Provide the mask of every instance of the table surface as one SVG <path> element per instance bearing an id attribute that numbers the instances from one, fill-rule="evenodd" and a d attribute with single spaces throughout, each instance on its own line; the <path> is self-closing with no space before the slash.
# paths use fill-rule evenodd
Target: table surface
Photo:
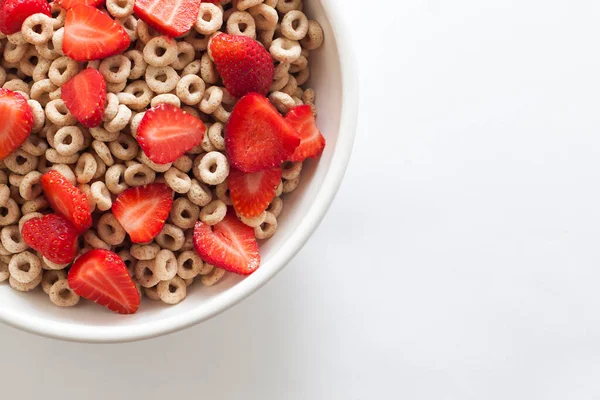
<path id="1" fill-rule="evenodd" d="M 25 393 L 44 399 L 83 398 L 90 400 L 135 396 L 140 399 L 193 398 L 222 399 L 591 399 L 600 397 L 600 253 L 600 134 L 600 51 L 600 5 L 597 1 L 531 0 L 380 0 L 384 20 L 374 18 L 376 4 L 355 0 L 326 0 L 335 2 L 351 27 L 360 69 L 361 99 L 358 134 L 354 154 L 341 190 L 325 220 L 308 244 L 281 274 L 244 302 L 208 322 L 179 333 L 149 341 L 118 345 L 71 344 L 37 337 L 0 325 L 0 380 L 5 398 Z"/>

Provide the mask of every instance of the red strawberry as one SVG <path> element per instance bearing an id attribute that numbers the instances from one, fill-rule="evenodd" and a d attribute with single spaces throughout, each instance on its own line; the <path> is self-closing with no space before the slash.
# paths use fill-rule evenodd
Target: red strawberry
<path id="1" fill-rule="evenodd" d="M 104 0 L 55 0 L 56 3 L 67 10 L 74 7 L 78 5 L 85 5 L 89 6 L 96 7 L 104 3 L 106 1 Z"/>
<path id="2" fill-rule="evenodd" d="M 63 217 L 56 214 L 50 214 L 42 217 L 30 219 L 24 223 L 21 234 L 24 240 L 30 247 L 39 252 L 49 260 L 58 264 L 67 264 L 73 261 L 78 252 L 78 233 L 73 224 Z"/>
<path id="3" fill-rule="evenodd" d="M 256 241 L 253 228 L 247 226 L 237 219 L 234 211 L 230 209 L 222 221 L 213 226 L 207 225 L 200 221 L 196 223 L 193 236 L 195 249 L 203 260 L 217 267 L 239 274 L 248 275 L 255 271 L 259 267 L 260 259 L 257 241 Z"/>
<path id="4" fill-rule="evenodd" d="M 315 119 L 310 105 L 301 105 L 295 107 L 286 114 L 285 120 L 289 122 L 292 127 L 300 134 L 301 140 L 300 144 L 289 159 L 291 161 L 302 161 L 309 157 L 317 157 L 321 155 L 326 145 L 326 141 L 322 134 L 316 125 Z"/>
<path id="5" fill-rule="evenodd" d="M 88 128 L 96 127 L 100 125 L 106 104 L 106 83 L 102 74 L 96 70 L 91 68 L 87 68 L 71 79 L 62 86 L 61 96 L 66 106 L 74 117 L 84 126 Z"/>
<path id="6" fill-rule="evenodd" d="M 202 0 L 135 0 L 134 11 L 137 16 L 153 28 L 162 33 L 171 37 L 178 37 L 189 31 L 196 20 L 199 12 L 199 8 Z"/>
<path id="7" fill-rule="evenodd" d="M 228 186 L 233 204 L 236 213 L 247 218 L 252 218 L 257 216 L 264 212 L 274 197 L 281 178 L 281 168 L 276 168 L 249 174 L 244 173 L 234 168 L 232 168 L 228 177 Z"/>
<path id="8" fill-rule="evenodd" d="M 51 11 L 50 4 L 45 0 L 3 0 L 0 4 L 0 31 L 7 35 L 19 32 L 23 23 L 27 17 L 37 13 L 42 13 L 48 16 L 51 16 Z"/>
<path id="9" fill-rule="evenodd" d="M 119 222 L 130 236 L 132 242 L 137 243 L 143 243 L 148 242 L 154 238 L 162 229 L 169 215 L 173 201 L 173 192 L 166 184 L 158 183 L 155 183 L 144 186 L 129 188 L 120 194 L 112 206 L 112 212 Z"/>
<path id="10" fill-rule="evenodd" d="M 68 276 L 68 283 L 70 288 L 81 297 L 91 300 L 120 314 L 133 314 L 138 310 L 140 303 L 140 296 L 123 260 L 116 254 L 110 251 L 102 249 L 95 249 L 86 253 L 77 259 L 69 271 Z"/>
<path id="11" fill-rule="evenodd" d="M 71 222 L 79 233 L 83 232 L 89 228 L 92 224 L 91 212 L 88 200 L 86 194 L 82 192 L 57 171 L 51 170 L 42 175 L 41 180 L 43 191 L 49 203 L 56 213 L 61 215 Z"/>
<path id="12" fill-rule="evenodd" d="M 94 7 L 83 5 L 77 5 L 67 11 L 64 28 L 63 49 L 64 54 L 73 59 L 80 62 L 105 58 L 122 52 L 130 46 L 130 39 L 125 29 L 108 15 Z"/>
<path id="13" fill-rule="evenodd" d="M 136 138 L 140 146 L 148 158 L 154 162 L 160 164 L 164 164 L 172 162 L 176 160 L 185 153 L 202 142 L 206 129 L 204 123 L 199 119 L 175 106 L 163 103 L 158 105 L 146 112 L 138 127 Z"/>
<path id="14" fill-rule="evenodd" d="M 33 121 L 33 114 L 25 98 L 20 94 L 7 89 L 0 88 L 0 160 L 5 158 L 19 147 L 27 138 L 31 132 Z"/>
<path id="15" fill-rule="evenodd" d="M 239 36 L 222 33 L 212 38 L 209 44 L 209 52 L 215 63 L 217 70 L 222 78 L 224 86 L 234 97 L 241 97 L 251 92 L 255 92 L 266 95 L 273 80 L 274 74 L 274 67 L 272 59 L 267 50 L 257 41 L 246 36 Z"/>
<path id="16" fill-rule="evenodd" d="M 239 100 L 235 106 L 227 123 L 225 136 L 227 156 L 233 166 L 247 173 L 257 172 L 279 166 L 282 162 L 290 157 L 300 142 L 298 134 L 273 106 L 266 97 L 256 93 L 250 93 Z"/>

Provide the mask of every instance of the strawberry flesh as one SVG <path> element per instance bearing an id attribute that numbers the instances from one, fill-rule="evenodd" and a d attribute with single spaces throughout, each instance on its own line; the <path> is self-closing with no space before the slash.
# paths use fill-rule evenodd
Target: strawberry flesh
<path id="1" fill-rule="evenodd" d="M 104 3 L 106 1 L 102 0 L 56 0 L 54 1 L 62 7 L 68 10 L 78 5 L 85 5 L 89 6 L 96 7 Z"/>
<path id="2" fill-rule="evenodd" d="M 92 224 L 92 220 L 90 206 L 86 194 L 81 191 L 56 170 L 51 170 L 42 175 L 41 180 L 42 189 L 53 210 L 58 214 L 63 216 L 73 224 L 78 232 L 81 233 L 88 229 Z"/>
<path id="3" fill-rule="evenodd" d="M 310 105 L 301 105 L 295 107 L 287 113 L 285 119 L 299 134 L 301 138 L 300 144 L 289 159 L 289 161 L 303 161 L 307 158 L 320 156 L 326 146 L 326 141 L 322 134 L 318 128 Z"/>
<path id="4" fill-rule="evenodd" d="M 274 197 L 281 178 L 281 168 L 276 168 L 249 174 L 240 171 L 234 168 L 230 172 L 228 179 L 228 186 L 230 193 L 233 206 L 237 214 L 247 218 L 252 218 L 261 215 L 267 208 Z"/>
<path id="5" fill-rule="evenodd" d="M 59 215 L 55 214 L 50 214 L 42 217 L 30 219 L 24 223 L 21 234 L 25 242 L 32 248 L 40 253 L 49 260 L 58 264 L 67 264 L 73 261 L 78 252 L 78 232 L 71 222 Z"/>
<path id="6" fill-rule="evenodd" d="M 136 0 L 134 7 L 135 14 L 146 23 L 159 32 L 172 37 L 178 37 L 189 31 L 196 21 L 199 11 L 201 0 Z"/>
<path id="7" fill-rule="evenodd" d="M 20 94 L 7 89 L 0 88 L 0 120 L 2 123 L 0 126 L 0 160 L 4 159 L 18 148 L 30 135 L 33 124 L 33 114 L 25 98 Z"/>
<path id="8" fill-rule="evenodd" d="M 107 96 L 106 82 L 102 74 L 96 70 L 91 68 L 87 68 L 71 79 L 62 86 L 61 92 L 61 96 L 66 106 L 74 117 L 84 126 L 88 128 L 96 127 L 101 124 L 106 104 Z"/>
<path id="9" fill-rule="evenodd" d="M 84 254 L 75 261 L 68 274 L 68 285 L 75 293 L 84 298 L 106 307 L 115 312 L 122 314 L 133 314 L 138 310 L 140 303 L 140 296 L 123 260 L 116 254 L 110 251 L 102 249 L 94 249 Z"/>
<path id="10" fill-rule="evenodd" d="M 41 13 L 51 17 L 51 11 L 50 4 L 45 0 L 3 0 L 0 4 L 0 31 L 7 35 L 19 32 L 25 19 L 34 14 Z"/>

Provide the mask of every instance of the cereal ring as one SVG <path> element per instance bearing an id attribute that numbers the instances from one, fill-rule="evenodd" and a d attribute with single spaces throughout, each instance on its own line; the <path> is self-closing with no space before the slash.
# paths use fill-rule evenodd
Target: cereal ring
<path id="1" fill-rule="evenodd" d="M 42 279 L 42 274 L 40 273 L 34 280 L 29 283 L 25 284 L 19 282 L 11 276 L 9 279 L 9 285 L 14 289 L 18 291 L 25 292 L 31 291 L 32 290 L 36 288 L 40 283 Z"/>
<path id="2" fill-rule="evenodd" d="M 123 82 L 115 83 L 107 83 L 107 92 L 110 93 L 115 93 L 115 94 L 119 93 L 124 90 L 127 84 L 127 81 L 121 81 Z"/>
<path id="3" fill-rule="evenodd" d="M 275 106 L 278 111 L 284 114 L 290 110 L 295 107 L 295 103 L 291 96 L 285 93 L 277 91 L 270 94 L 269 97 L 270 102 Z"/>
<path id="4" fill-rule="evenodd" d="M 308 23 L 308 31 L 305 37 L 301 41 L 300 43 L 303 48 L 309 50 L 314 50 L 320 47 L 323 43 L 324 38 L 322 29 L 320 25 L 317 21 L 311 20 Z"/>
<path id="5" fill-rule="evenodd" d="M 135 164 L 128 166 L 124 173 L 124 177 L 126 184 L 132 187 L 141 186 L 154 182 L 156 175 L 154 171 L 146 165 L 135 163 Z"/>
<path id="6" fill-rule="evenodd" d="M 86 68 L 89 68 L 97 70 L 99 69 L 101 60 L 91 60 L 86 63 Z"/>
<path id="7" fill-rule="evenodd" d="M 98 181 L 91 184 L 91 195 L 95 202 L 97 207 L 100 211 L 104 211 L 109 210 L 112 206 L 112 200 L 111 195 L 106 186 L 104 182 Z"/>
<path id="8" fill-rule="evenodd" d="M 215 285 L 225 274 L 225 270 L 224 270 L 220 268 L 213 268 L 210 273 L 201 276 L 201 283 L 205 286 L 209 287 Z"/>
<path id="9" fill-rule="evenodd" d="M 83 236 L 84 238 L 85 243 L 89 244 L 92 248 L 109 250 L 111 249 L 110 245 L 109 245 L 97 236 L 97 235 L 94 231 L 90 229 L 85 232 Z"/>
<path id="10" fill-rule="evenodd" d="M 250 8 L 260 4 L 263 3 L 263 0 L 240 0 L 235 3 L 235 6 L 238 10 L 243 11 Z"/>
<path id="11" fill-rule="evenodd" d="M 109 132 L 117 132 L 122 130 L 126 127 L 129 122 L 131 118 L 132 112 L 126 105 L 120 104 L 118 108 L 118 112 L 116 116 L 110 121 L 104 123 L 104 128 Z"/>
<path id="12" fill-rule="evenodd" d="M 138 38 L 137 29 L 138 21 L 132 14 L 123 18 L 117 18 L 116 21 L 121 25 L 128 35 L 131 43 L 135 42 Z"/>
<path id="13" fill-rule="evenodd" d="M 174 162 L 173 161 L 173 166 L 180 170 L 181 171 L 187 173 L 191 170 L 193 161 L 192 160 L 189 156 L 185 155 L 184 155 L 180 157 Z"/>
<path id="14" fill-rule="evenodd" d="M 5 46 L 3 56 L 4 54 L 4 60 L 10 63 L 18 63 L 22 58 L 27 51 L 29 46 L 27 43 L 18 45 L 10 42 L 7 42 Z"/>
<path id="15" fill-rule="evenodd" d="M 201 60 L 194 60 L 186 65 L 182 71 L 181 76 L 183 77 L 189 75 L 196 75 L 200 73 L 201 67 Z"/>
<path id="16" fill-rule="evenodd" d="M 167 171 L 172 165 L 172 163 L 164 164 L 157 164 L 152 161 L 146 156 L 144 152 L 140 150 L 139 154 L 138 155 L 138 161 L 139 161 L 145 165 L 146 165 L 156 172 L 162 172 L 160 173 Z"/>
<path id="17" fill-rule="evenodd" d="M 191 183 L 191 179 L 188 174 L 185 173 L 174 167 L 172 167 L 164 173 L 164 176 L 166 184 L 177 193 L 184 194 L 190 191 Z"/>
<path id="18" fill-rule="evenodd" d="M 135 110 L 143 110 L 150 104 L 154 94 L 147 84 L 142 80 L 138 80 L 126 86 L 123 92 L 117 95 L 119 100 L 121 104 L 125 104 Z"/>
<path id="19" fill-rule="evenodd" d="M 67 279 L 60 279 L 53 284 L 49 291 L 49 297 L 53 304 L 59 307 L 72 307 L 78 304 L 80 300 L 80 296 L 75 293 L 69 286 Z"/>
<path id="20" fill-rule="evenodd" d="M 43 195 L 35 199 L 27 201 L 23 204 L 20 211 L 24 215 L 44 210 L 49 207 L 49 204 Z M 1 221 L 0 225 L 2 225 Z M 18 211 L 18 205 L 17 208 Z"/>
<path id="21" fill-rule="evenodd" d="M 14 254 L 20 253 L 24 251 L 29 247 L 22 238 L 19 230 L 18 225 L 10 225 L 2 228 L 0 232 L 0 239 L 3 246 L 6 250 Z M 19 216 L 15 219 L 18 220 Z"/>
<path id="22" fill-rule="evenodd" d="M 175 61 L 170 66 L 177 70 L 181 70 L 195 60 L 195 50 L 191 44 L 184 41 L 180 41 L 182 42 L 177 42 L 177 57 Z"/>
<path id="23" fill-rule="evenodd" d="M 12 172 L 21 175 L 25 175 L 34 170 L 35 170 L 38 164 L 38 158 L 30 154 L 19 148 L 4 159 L 4 163 L 6 168 Z"/>
<path id="24" fill-rule="evenodd" d="M 90 209 L 91 213 L 92 211 L 93 213 L 96 208 L 96 203 L 92 196 L 91 190 L 91 186 L 89 184 L 85 183 L 79 183 L 77 186 L 82 193 L 84 193 L 87 199 Z M 86 153 L 84 154 L 88 154 L 90 153 Z"/>
<path id="25" fill-rule="evenodd" d="M 151 90 L 158 94 L 168 93 L 175 89 L 179 79 L 177 72 L 171 66 L 160 67 L 156 67 L 149 65 L 146 70 L 145 75 L 146 82 Z"/>
<path id="26" fill-rule="evenodd" d="M 294 75 L 297 83 L 297 85 L 301 85 L 305 84 L 308 80 L 310 76 L 310 69 L 308 66 Z"/>
<path id="27" fill-rule="evenodd" d="M 28 76 L 33 76 L 35 69 L 41 58 L 42 58 L 34 47 L 30 47 L 24 55 L 19 62 L 19 70 L 23 73 Z"/>
<path id="28" fill-rule="evenodd" d="M 104 59 L 101 61 L 98 69 L 105 79 L 107 83 L 120 83 L 127 80 L 130 74 L 131 70 L 131 62 L 128 58 L 123 55 L 114 55 Z"/>
<path id="29" fill-rule="evenodd" d="M 136 80 L 143 76 L 147 67 L 147 63 L 144 60 L 143 53 L 137 50 L 130 50 L 123 54 L 126 57 L 130 60 L 131 64 L 130 73 L 128 78 L 132 80 Z"/>
<path id="30" fill-rule="evenodd" d="M 10 174 L 9 177 L 9 184 L 18 189 L 21 183 L 24 178 L 24 175 L 14 174 Z"/>
<path id="31" fill-rule="evenodd" d="M 159 104 L 163 104 L 163 103 L 172 105 L 179 108 L 181 106 L 181 102 L 179 98 L 179 97 L 174 94 L 168 93 L 164 93 L 166 94 L 161 94 L 156 96 L 152 99 L 151 106 L 151 107 L 155 107 Z"/>
<path id="32" fill-rule="evenodd" d="M 205 206 L 200 210 L 199 219 L 204 223 L 208 225 L 215 225 L 223 220 L 227 212 L 227 207 L 225 203 L 219 199 L 215 199 Z"/>
<path id="33" fill-rule="evenodd" d="M 220 87 L 216 86 L 212 86 L 205 90 L 203 97 L 200 103 L 199 109 L 203 112 L 208 114 L 212 114 L 221 105 L 223 98 L 223 91 Z"/>
<path id="34" fill-rule="evenodd" d="M 125 249 L 118 252 L 118 256 L 122 259 L 126 266 L 131 277 L 132 276 L 134 275 L 134 269 L 137 262 L 137 259 L 131 255 L 130 251 L 127 249 Z"/>
<path id="35" fill-rule="evenodd" d="M 281 180 L 276 190 L 275 196 L 278 197 L 282 195 L 283 191 L 283 183 Z"/>
<path id="36" fill-rule="evenodd" d="M 200 6 L 198 15 L 196 21 L 194 25 L 194 29 L 198 32 L 205 35 L 209 35 L 214 33 L 218 31 L 221 27 L 223 23 L 223 13 L 222 9 L 214 4 L 210 3 L 202 3 Z"/>
<path id="37" fill-rule="evenodd" d="M 205 53 L 202 57 L 200 63 L 200 76 L 206 83 L 211 84 L 217 84 L 219 81 L 219 76 L 218 72 L 214 63 L 210 58 L 209 54 Z"/>
<path id="38" fill-rule="evenodd" d="M 47 102 L 45 110 L 46 118 L 52 123 L 60 127 L 73 125 L 77 122 L 75 118 L 69 111 L 62 99 L 57 99 Z"/>
<path id="39" fill-rule="evenodd" d="M 138 260 L 151 260 L 155 259 L 160 250 L 160 246 L 155 243 L 145 245 L 137 244 L 133 244 L 130 249 L 131 255 Z"/>
<path id="40" fill-rule="evenodd" d="M 266 216 L 266 212 L 263 212 L 263 213 L 255 217 L 251 218 L 247 218 L 243 216 L 239 215 L 237 215 L 238 219 L 244 224 L 253 228 L 261 225 L 265 220 Z"/>
<path id="41" fill-rule="evenodd" d="M 52 40 L 50 40 L 43 44 L 34 46 L 37 51 L 45 63 L 47 63 L 46 72 L 50 66 L 52 61 L 62 56 L 55 50 Z M 42 60 L 39 60 L 38 63 L 39 64 Z"/>
<path id="42" fill-rule="evenodd" d="M 27 201 L 21 197 L 19 192 L 18 185 L 13 185 L 11 186 L 10 187 L 11 197 L 17 204 L 22 205 Z"/>
<path id="43" fill-rule="evenodd" d="M 199 32 L 194 29 L 190 33 L 184 40 L 192 45 L 197 52 L 201 52 L 207 50 L 210 37 L 209 35 L 205 35 Z"/>
<path id="44" fill-rule="evenodd" d="M 57 86 L 61 86 L 75 76 L 79 71 L 79 63 L 78 63 L 68 57 L 64 56 L 59 58 L 58 58 L 51 63 L 48 73 L 48 77 L 53 84 Z"/>
<path id="45" fill-rule="evenodd" d="M 281 22 L 281 32 L 287 39 L 298 41 L 304 38 L 307 34 L 309 27 L 308 20 L 306 16 L 302 11 L 296 10 L 292 10 L 285 14 Z"/>
<path id="46" fill-rule="evenodd" d="M 272 43 L 269 48 L 269 52 L 275 60 L 285 63 L 292 63 L 298 59 L 301 55 L 301 47 L 299 43 L 286 38 L 276 38 Z"/>
<path id="47" fill-rule="evenodd" d="M 311 88 L 309 88 L 305 90 L 303 94 L 302 99 L 304 103 L 310 103 L 314 104 L 315 102 L 315 91 Z"/>
<path id="48" fill-rule="evenodd" d="M 142 20 L 138 20 L 137 29 L 137 33 L 138 37 L 142 44 L 146 44 L 152 39 L 156 37 L 161 36 L 161 34 L 148 25 Z"/>
<path id="49" fill-rule="evenodd" d="M 297 73 L 304 69 L 308 66 L 308 60 L 305 56 L 301 55 L 298 59 L 291 64 L 289 70 L 290 73 Z"/>
<path id="50" fill-rule="evenodd" d="M 51 40 L 54 31 L 52 19 L 44 14 L 38 12 L 37 14 L 33 14 L 26 18 L 21 27 L 21 32 L 27 42 L 33 45 L 41 45 L 46 43 Z"/>
<path id="51" fill-rule="evenodd" d="M 94 151 L 92 155 L 96 161 L 97 165 L 97 169 L 95 175 L 94 173 L 93 179 L 99 179 L 104 176 L 105 173 L 107 168 L 106 164 L 100 158 Z"/>
<path id="52" fill-rule="evenodd" d="M 43 127 L 45 123 L 45 113 L 43 108 L 39 102 L 35 100 L 28 100 L 27 102 L 32 112 L 33 116 L 33 120 L 32 133 L 36 133 L 40 131 Z M 33 139 L 31 135 L 24 143 L 24 150 L 26 145 L 27 147 L 26 151 L 33 155 L 40 156 L 43 154 L 47 147 L 47 144 L 41 139 L 33 134 Z"/>
<path id="53" fill-rule="evenodd" d="M 178 266 L 176 257 L 172 251 L 165 249 L 158 252 L 155 259 L 155 263 L 154 274 L 162 281 L 171 280 L 177 273 Z"/>
<path id="54" fill-rule="evenodd" d="M 116 218 L 112 213 L 105 213 L 99 218 L 97 225 L 97 231 L 99 236 L 103 241 L 109 245 L 117 245 L 121 244 L 125 240 L 126 234 L 124 229 Z"/>
<path id="55" fill-rule="evenodd" d="M 184 279 L 190 279 L 195 277 L 200 274 L 200 272 L 203 268 L 203 262 L 201 258 L 193 251 L 183 251 L 177 258 L 177 275 Z"/>
<path id="56" fill-rule="evenodd" d="M 145 114 L 145 112 L 135 114 L 131 119 L 130 124 L 130 131 L 131 135 L 135 138 L 137 135 L 137 130 L 139 125 Z"/>
<path id="57" fill-rule="evenodd" d="M 285 193 L 290 193 L 295 190 L 298 186 L 300 180 L 299 176 L 295 178 L 290 180 L 284 180 L 283 183 L 283 188 L 282 192 Z"/>
<path id="58" fill-rule="evenodd" d="M 187 194 L 187 198 L 194 204 L 202 207 L 208 204 L 212 201 L 212 193 L 208 187 L 204 184 L 195 179 L 192 178 L 189 192 Z"/>
<path id="59" fill-rule="evenodd" d="M 59 280 L 67 278 L 67 273 L 63 270 L 44 270 L 43 273 L 41 284 L 43 291 L 47 294 L 49 294 L 50 288 Z"/>
<path id="60" fill-rule="evenodd" d="M 272 214 L 277 218 L 280 214 L 283 208 L 283 202 L 281 198 L 279 197 L 275 197 L 272 201 L 271 203 L 266 210 Z"/>
<path id="61" fill-rule="evenodd" d="M 4 83 L 3 88 L 9 90 L 21 92 L 26 94 L 26 99 L 29 95 L 30 91 L 30 89 L 27 83 L 20 79 L 12 79 Z"/>
<path id="62" fill-rule="evenodd" d="M 71 155 L 67 156 L 61 155 L 57 152 L 57 150 L 53 148 L 50 148 L 46 150 L 45 156 L 47 160 L 51 163 L 60 164 L 72 164 L 76 163 L 79 157 L 78 153 Z"/>
<path id="63" fill-rule="evenodd" d="M 232 205 L 231 197 L 227 183 L 227 179 L 225 181 L 215 187 L 215 195 L 227 205 Z"/>
<path id="64" fill-rule="evenodd" d="M 302 162 L 292 162 L 288 161 L 283 163 L 281 167 L 282 173 L 281 175 L 283 179 L 290 180 L 295 179 L 299 177 L 302 170 Z"/>
<path id="65" fill-rule="evenodd" d="M 207 129 L 204 134 L 203 139 L 200 146 L 205 152 L 210 152 L 215 151 L 217 150 L 212 143 L 209 138 L 208 133 L 208 129 L 210 129 L 211 125 L 212 124 L 206 124 Z"/>
<path id="66" fill-rule="evenodd" d="M 134 6 L 134 0 L 106 0 L 106 7 L 109 13 L 115 18 L 125 18 L 133 14 Z"/>
<path id="67" fill-rule="evenodd" d="M 157 286 L 157 292 L 160 300 L 167 304 L 171 304 L 172 305 L 177 304 L 185 298 L 187 294 L 187 288 L 185 283 L 180 277 L 176 276 L 172 279 L 167 281 L 161 281 Z"/>
<path id="68" fill-rule="evenodd" d="M 225 149 L 224 128 L 224 124 L 220 123 L 221 122 L 216 122 L 209 127 L 207 131 L 208 137 L 214 148 L 220 151 L 224 151 Z"/>
<path id="69" fill-rule="evenodd" d="M 38 197 L 42 192 L 42 188 L 40 183 L 41 173 L 37 171 L 32 171 L 24 176 L 19 187 L 19 191 L 21 196 L 26 200 L 32 200 Z"/>
<path id="70" fill-rule="evenodd" d="M 134 275 L 137 281 L 141 286 L 145 288 L 149 288 L 155 286 L 161 281 L 155 276 L 154 271 L 155 264 L 154 260 L 139 260 L 136 264 L 134 268 Z"/>
<path id="71" fill-rule="evenodd" d="M 10 197 L 10 191 L 9 187 L 5 184 L 0 184 L 0 207 L 6 206 L 7 203 Z M 6 209 L 2 211 L 7 211 Z"/>
<path id="72" fill-rule="evenodd" d="M 126 169 L 126 166 L 121 164 L 116 164 L 107 169 L 105 176 L 105 180 L 106 186 L 110 192 L 116 195 L 120 194 L 129 187 L 124 181 L 124 173 Z"/>
<path id="73" fill-rule="evenodd" d="M 149 40 L 143 50 L 144 61 L 150 66 L 157 67 L 165 67 L 177 61 L 178 50 L 176 41 L 166 36 L 160 36 Z"/>
<path id="74" fill-rule="evenodd" d="M 66 9 L 63 8 L 55 2 L 51 2 L 50 4 L 51 8 L 51 15 L 53 27 L 54 30 L 58 30 L 59 28 L 63 27 L 65 21 L 66 15 Z"/>
<path id="75" fill-rule="evenodd" d="M 199 207 L 186 198 L 182 197 L 175 200 L 172 207 L 170 215 L 172 222 L 177 226 L 183 229 L 189 229 L 193 228 L 198 219 L 200 211 Z"/>
<path id="76" fill-rule="evenodd" d="M 248 9 L 248 12 L 251 14 L 255 21 L 256 28 L 260 30 L 274 30 L 277 25 L 278 20 L 278 16 L 277 12 L 274 8 L 267 5 L 263 4 L 258 4 Z"/>
<path id="77" fill-rule="evenodd" d="M 295 93 L 297 88 L 298 88 L 296 78 L 292 75 L 290 75 L 287 83 L 284 88 L 281 89 L 281 92 L 286 94 L 290 96 L 294 96 Z"/>
<path id="78" fill-rule="evenodd" d="M 155 301 L 159 301 L 160 299 L 158 296 L 157 290 L 157 286 L 152 286 L 154 287 L 144 288 L 144 292 L 147 297 L 151 300 Z"/>
<path id="79" fill-rule="evenodd" d="M 191 105 L 195 105 L 201 102 L 203 98 L 205 90 L 205 83 L 199 76 L 190 74 L 183 77 L 179 80 L 176 86 L 176 92 L 177 96 L 184 104 Z"/>
<path id="80" fill-rule="evenodd" d="M 203 156 L 198 167 L 201 180 L 210 185 L 216 185 L 221 183 L 226 179 L 229 174 L 229 162 L 224 154 L 214 151 Z"/>
<path id="81" fill-rule="evenodd" d="M 302 0 L 279 0 L 276 5 L 276 8 L 281 14 L 285 14 L 291 11 L 296 10 L 300 10 L 303 8 L 303 4 Z"/>
<path id="82" fill-rule="evenodd" d="M 174 225 L 169 224 L 165 224 L 163 228 L 160 233 L 156 236 L 155 240 L 163 249 L 167 249 L 173 251 L 178 251 L 182 247 L 185 240 L 184 234 L 182 230 L 178 227 Z"/>
<path id="83" fill-rule="evenodd" d="M 41 105 L 45 107 L 51 100 L 49 94 L 58 88 L 48 79 L 43 79 L 35 82 L 32 86 L 30 90 L 30 95 L 31 99 L 38 101 Z"/>
<path id="84" fill-rule="evenodd" d="M 257 40 L 261 43 L 262 43 L 264 47 L 268 49 L 271 45 L 274 39 L 275 29 L 270 29 L 266 30 L 259 30 Z"/>
<path id="85" fill-rule="evenodd" d="M 108 146 L 111 152 L 117 159 L 125 161 L 133 160 L 136 157 L 139 150 L 137 142 L 132 136 L 124 134 L 120 134 L 116 140 L 108 143 Z"/>
<path id="86" fill-rule="evenodd" d="M 111 152 L 108 146 L 105 142 L 101 142 L 97 140 L 94 140 L 91 145 L 95 152 L 105 165 L 110 167 L 114 165 L 114 160 Z"/>
<path id="87" fill-rule="evenodd" d="M 266 212 L 266 218 L 262 224 L 254 228 L 255 237 L 258 239 L 267 239 L 273 236 L 276 231 L 278 226 L 276 217 L 270 212 Z"/>
<path id="88" fill-rule="evenodd" d="M 118 112 L 119 100 L 117 95 L 109 92 L 107 95 L 107 101 L 106 105 L 102 119 L 104 121 L 109 121 L 115 118 Z M 90 132 L 93 137 L 98 140 L 107 142 L 114 140 L 118 137 L 119 132 L 110 133 L 105 130 L 101 128 L 95 127 L 97 128 L 90 128 Z M 102 136 L 102 138 L 98 138 L 97 136 Z"/>
<path id="89" fill-rule="evenodd" d="M 84 138 L 83 133 L 78 127 L 74 126 L 67 126 L 59 129 L 56 133 L 53 140 L 54 140 L 53 146 L 57 151 L 61 155 L 65 156 L 69 156 L 74 154 L 81 150 L 84 146 Z"/>
<path id="90" fill-rule="evenodd" d="M 48 169 L 50 170 L 54 170 L 58 172 L 66 179 L 71 183 L 74 184 L 76 183 L 76 178 L 74 173 L 68 165 L 62 164 L 54 164 Z"/>

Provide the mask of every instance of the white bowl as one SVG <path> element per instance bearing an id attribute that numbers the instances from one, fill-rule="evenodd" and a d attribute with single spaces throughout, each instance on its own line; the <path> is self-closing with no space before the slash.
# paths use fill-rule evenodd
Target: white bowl
<path id="1" fill-rule="evenodd" d="M 323 47 L 312 54 L 310 59 L 311 75 L 310 85 L 317 92 L 318 124 L 328 142 L 322 158 L 305 163 L 300 187 L 286 199 L 276 235 L 261 245 L 260 251 L 262 259 L 260 268 L 249 277 L 243 278 L 230 274 L 215 286 L 208 289 L 197 284 L 191 286 L 186 299 L 176 306 L 166 306 L 145 299 L 138 313 L 130 316 L 120 316 L 90 302 L 86 302 L 74 308 L 62 309 L 54 306 L 40 290 L 35 293 L 20 293 L 11 289 L 7 284 L 0 284 L 0 321 L 32 333 L 60 339 L 87 342 L 120 342 L 150 338 L 186 328 L 209 318 L 225 310 L 258 289 L 279 272 L 302 247 L 323 218 L 340 185 L 352 150 L 356 125 L 358 91 L 353 58 L 348 37 L 344 32 L 335 11 L 329 2 L 320 0 L 305 0 L 307 15 L 321 24 L 325 33 L 325 42 Z"/>

